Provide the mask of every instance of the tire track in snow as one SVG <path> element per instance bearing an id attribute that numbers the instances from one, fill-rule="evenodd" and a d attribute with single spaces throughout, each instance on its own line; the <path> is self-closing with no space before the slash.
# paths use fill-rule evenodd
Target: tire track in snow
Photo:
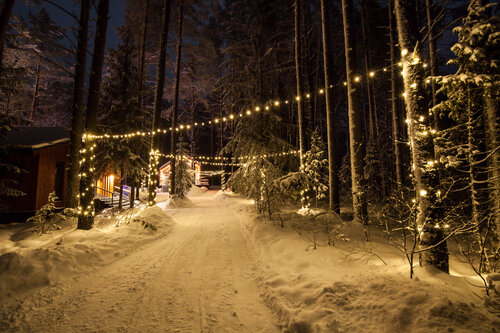
<path id="1" fill-rule="evenodd" d="M 247 237 L 235 212 L 223 202 L 217 201 L 208 196 L 193 198 L 199 207 L 169 211 L 178 222 L 170 234 L 91 274 L 80 276 L 73 281 L 62 282 L 48 293 L 50 300 L 36 309 L 20 309 L 33 312 L 25 318 L 18 331 L 42 332 L 254 332 L 279 332 L 275 317 L 262 301 L 256 280 L 255 267 Z"/>

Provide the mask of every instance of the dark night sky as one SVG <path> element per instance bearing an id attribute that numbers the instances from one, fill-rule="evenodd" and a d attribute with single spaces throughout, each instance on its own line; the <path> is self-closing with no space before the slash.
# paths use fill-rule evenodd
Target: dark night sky
<path id="1" fill-rule="evenodd" d="M 110 8 L 107 38 L 107 46 L 115 48 L 117 40 L 115 28 L 123 24 L 126 4 L 123 0 L 110 0 Z M 68 15 L 60 10 L 49 4 L 43 4 L 48 11 L 54 21 L 59 25 L 65 27 L 76 27 L 77 23 Z M 29 11 L 38 12 L 40 5 L 33 4 L 31 3 L 25 4 L 20 1 L 16 1 L 13 14 L 25 16 Z M 55 0 L 56 3 L 69 10 L 73 10 L 79 17 L 79 1 L 67 0 Z M 95 11 L 92 10 L 93 17 L 95 19 Z M 92 21 L 89 29 L 93 29 Z"/>

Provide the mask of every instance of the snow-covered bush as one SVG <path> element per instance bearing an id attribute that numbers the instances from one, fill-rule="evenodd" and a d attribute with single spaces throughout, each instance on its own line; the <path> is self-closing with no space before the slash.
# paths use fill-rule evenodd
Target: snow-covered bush
<path id="1" fill-rule="evenodd" d="M 48 202 L 37 211 L 35 215 L 27 220 L 27 222 L 33 222 L 35 227 L 34 231 L 43 234 L 44 234 L 52 230 L 58 230 L 61 228 L 56 224 L 58 220 L 63 219 L 62 215 L 54 211 L 56 210 L 55 202 L 57 199 L 55 192 L 51 192 L 48 197 Z"/>

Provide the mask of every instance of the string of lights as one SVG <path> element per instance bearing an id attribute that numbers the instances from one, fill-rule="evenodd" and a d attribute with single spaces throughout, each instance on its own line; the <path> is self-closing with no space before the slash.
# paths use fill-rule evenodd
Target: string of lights
<path id="1" fill-rule="evenodd" d="M 302 99 L 310 100 L 314 95 L 310 93 L 305 93 L 305 94 L 291 98 L 277 99 L 272 99 L 265 103 L 246 108 L 246 110 L 236 114 L 231 114 L 225 117 L 215 118 L 212 120 L 201 122 L 196 122 L 189 124 L 181 124 L 175 127 L 174 131 L 189 130 L 196 127 L 204 127 L 209 125 L 229 122 L 258 114 L 262 111 L 269 111 L 273 107 L 277 108 L 284 104 L 286 105 Z M 155 131 L 135 131 L 123 134 L 104 134 L 98 135 L 86 133 L 83 138 L 91 138 L 94 140 L 125 139 L 140 137 L 152 136 L 166 134 L 172 131 L 172 127 L 167 128 L 162 128 Z M 375 70 L 370 71 L 368 75 L 370 79 L 374 80 L 379 72 L 387 72 L 394 66 L 402 67 L 404 63 L 400 62 L 397 64 L 388 66 Z M 348 82 L 344 81 L 330 84 L 328 88 L 332 89 L 339 86 L 346 86 Z M 358 83 L 362 82 L 362 75 L 354 75 L 354 82 Z M 317 94 L 324 95 L 326 88 L 321 88 L 317 90 Z M 426 79 L 426 83 L 430 83 L 430 79 Z M 404 77 L 404 68 L 401 73 Z M 427 63 L 422 66 L 427 67 Z"/>

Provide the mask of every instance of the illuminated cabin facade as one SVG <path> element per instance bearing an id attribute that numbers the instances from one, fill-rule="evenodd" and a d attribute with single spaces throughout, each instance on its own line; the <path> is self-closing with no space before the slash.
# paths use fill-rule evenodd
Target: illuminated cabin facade
<path id="1" fill-rule="evenodd" d="M 170 160 L 168 162 L 162 165 L 159 170 L 159 182 L 160 186 L 164 189 L 164 191 L 168 190 L 169 186 L 170 172 Z M 183 158 L 188 165 L 194 172 L 194 181 L 195 179 L 194 185 L 198 185 L 198 186 L 202 185 L 201 182 L 201 163 L 192 159 L 191 157 L 187 156 Z"/>
<path id="2" fill-rule="evenodd" d="M 120 186 L 120 182 L 121 176 L 120 169 L 115 172 L 108 171 L 99 177 L 96 183 L 96 192 L 97 196 L 112 197 L 115 190 L 115 186 L 118 187 Z M 116 191 L 120 191 L 117 188 Z"/>

